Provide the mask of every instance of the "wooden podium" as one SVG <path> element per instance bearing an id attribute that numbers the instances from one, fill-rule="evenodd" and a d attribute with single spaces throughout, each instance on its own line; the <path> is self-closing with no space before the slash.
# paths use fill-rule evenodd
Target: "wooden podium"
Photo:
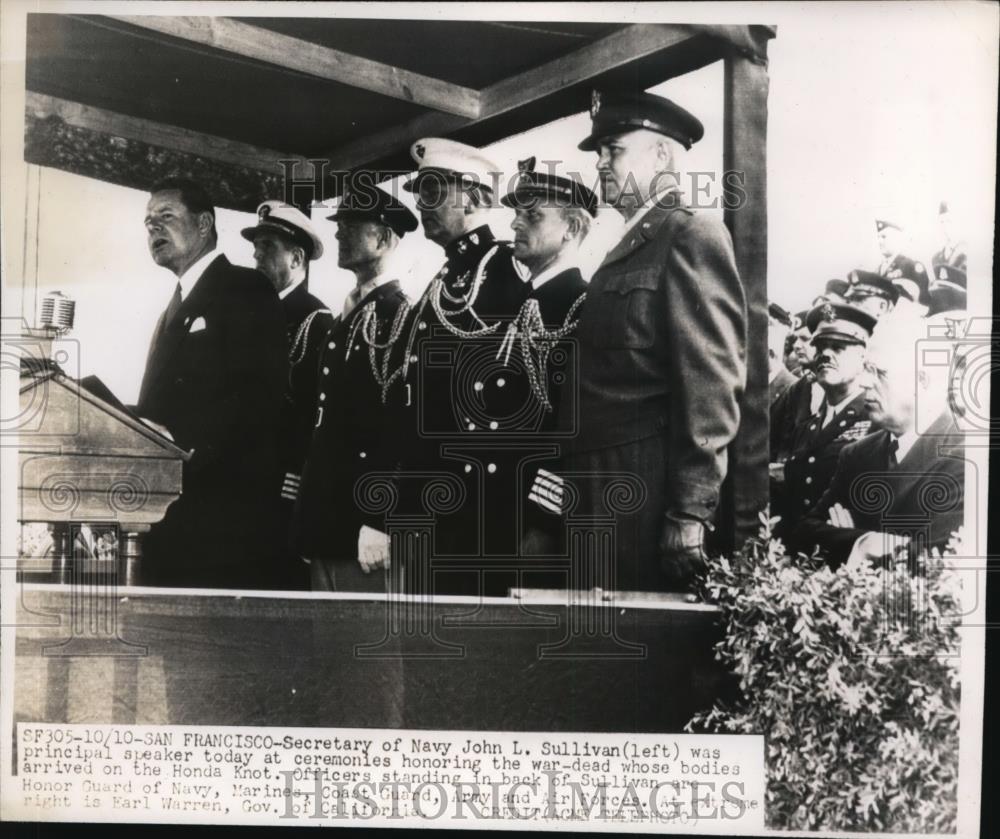
<path id="1" fill-rule="evenodd" d="M 20 569 L 29 578 L 47 578 L 69 583 L 74 575 L 99 573 L 127 585 L 133 583 L 140 558 L 140 534 L 162 519 L 168 507 L 182 492 L 182 467 L 190 455 L 146 425 L 119 402 L 97 379 L 78 381 L 66 375 L 56 364 L 48 360 L 43 337 L 38 345 L 44 350 L 32 358 L 22 359 L 20 383 L 19 474 L 19 523 L 42 522 L 49 524 L 53 533 L 53 554 L 51 561 L 25 560 Z M 76 536 L 83 525 L 111 528 L 118 531 L 117 556 L 111 567 L 99 567 L 73 556 Z"/>

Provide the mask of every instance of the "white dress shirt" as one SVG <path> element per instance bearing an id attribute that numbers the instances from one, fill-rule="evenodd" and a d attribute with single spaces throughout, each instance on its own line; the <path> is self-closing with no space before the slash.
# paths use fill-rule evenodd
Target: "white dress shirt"
<path id="1" fill-rule="evenodd" d="M 178 278 L 178 284 L 180 285 L 182 302 L 188 296 L 209 265 L 216 257 L 220 255 L 217 248 L 212 248 L 184 271 Z"/>

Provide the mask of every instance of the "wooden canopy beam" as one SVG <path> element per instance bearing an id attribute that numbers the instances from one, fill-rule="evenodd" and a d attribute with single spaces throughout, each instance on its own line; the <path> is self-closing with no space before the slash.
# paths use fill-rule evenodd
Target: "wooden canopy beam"
<path id="1" fill-rule="evenodd" d="M 270 174 L 285 175 L 285 170 L 279 162 L 293 160 L 310 172 L 312 166 L 301 156 L 267 149 L 162 123 L 125 115 L 31 91 L 26 91 L 26 112 L 38 120 L 55 116 L 72 126 L 141 142 L 179 152 L 212 159 L 225 164 L 245 167 Z"/>
<path id="2" fill-rule="evenodd" d="M 224 17 L 209 17 L 109 15 L 108 18 L 165 35 L 232 53 L 318 78 L 336 82 L 426 107 L 443 113 L 475 118 L 480 115 L 480 94 L 476 90 L 417 73 Z"/>
<path id="3" fill-rule="evenodd" d="M 678 25 L 636 24 L 617 31 L 569 54 L 493 84 L 480 92 L 481 111 L 476 118 L 464 118 L 451 113 L 429 113 L 333 149 L 324 155 L 336 169 L 347 170 L 378 160 L 401 150 L 421 136 L 446 135 L 537 101 L 568 87 L 594 79 L 629 62 L 665 51 L 696 35 L 687 27 Z"/>

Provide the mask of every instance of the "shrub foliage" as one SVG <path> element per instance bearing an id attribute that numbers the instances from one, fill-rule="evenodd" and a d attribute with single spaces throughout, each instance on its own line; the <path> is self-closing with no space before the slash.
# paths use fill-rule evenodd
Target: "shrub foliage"
<path id="1" fill-rule="evenodd" d="M 718 705 L 691 720 L 689 730 L 764 735 L 767 778 L 767 822 L 773 829 L 924 832 L 954 832 L 956 825 L 958 762 L 960 593 L 956 574 L 938 555 L 921 561 L 915 572 L 904 565 L 885 569 L 847 565 L 833 572 L 818 557 L 787 556 L 781 543 L 770 540 L 767 520 L 761 534 L 731 560 L 713 563 L 704 584 L 704 596 L 721 607 L 727 629 L 715 655 L 739 677 L 741 698 L 735 708 Z"/>

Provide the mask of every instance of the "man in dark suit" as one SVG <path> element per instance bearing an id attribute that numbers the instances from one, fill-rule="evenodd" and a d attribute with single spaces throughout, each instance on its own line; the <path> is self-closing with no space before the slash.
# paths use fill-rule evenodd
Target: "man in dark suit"
<path id="1" fill-rule="evenodd" d="M 927 337 L 923 327 L 903 322 L 880 327 L 869 349 L 862 385 L 869 415 L 882 429 L 842 448 L 833 482 L 796 529 L 790 541 L 794 548 L 809 552 L 818 545 L 833 567 L 848 561 L 881 561 L 907 555 L 912 558 L 933 548 L 942 549 L 962 523 L 964 500 L 964 438 L 950 409 L 946 407 L 948 365 L 918 365 L 917 342 Z M 937 417 L 923 428 L 919 416 Z"/>
<path id="2" fill-rule="evenodd" d="M 388 472 L 392 467 L 383 387 L 386 383 L 376 351 L 398 332 L 408 304 L 394 271 L 393 259 L 401 237 L 417 228 L 417 218 L 397 199 L 375 186 L 367 193 L 346 192 L 331 219 L 337 223 L 338 265 L 354 273 L 357 281 L 324 341 L 318 365 L 319 390 L 294 526 L 295 550 L 309 562 L 313 591 L 384 591 L 388 556 L 382 520 L 364 513 L 356 499 L 356 482 L 369 472 Z"/>
<path id="3" fill-rule="evenodd" d="M 847 444 L 869 433 L 871 425 L 861 387 L 861 382 L 866 346 L 876 322 L 875 317 L 851 305 L 825 303 L 811 310 L 807 318 L 816 351 L 814 366 L 816 379 L 826 395 L 819 409 L 804 425 L 797 427 L 791 446 L 791 452 L 779 472 L 772 467 L 772 514 L 782 517 L 776 532 L 782 536 L 810 509 L 832 480 L 840 450 Z"/>
<path id="4" fill-rule="evenodd" d="M 179 284 L 153 335 L 136 412 L 166 431 L 194 456 L 185 464 L 182 495 L 147 536 L 140 577 L 143 584 L 265 589 L 275 582 L 278 535 L 273 491 L 279 479 L 279 422 L 288 364 L 284 320 L 278 298 L 266 277 L 256 271 L 231 265 L 217 250 L 214 207 L 203 189 L 195 183 L 177 178 L 157 185 L 151 192 L 145 223 L 152 260 L 176 274 Z"/>
<path id="5" fill-rule="evenodd" d="M 712 526 L 727 465 L 727 449 L 739 429 L 739 401 L 745 384 L 746 304 L 729 233 L 721 221 L 686 208 L 676 183 L 683 152 L 703 136 L 703 125 L 691 114 L 665 98 L 645 93 L 595 91 L 591 100 L 592 131 L 579 148 L 598 153 L 597 168 L 602 195 L 626 220 L 624 235 L 592 277 L 577 330 L 580 359 L 579 433 L 569 444 L 566 472 L 576 474 L 577 513 L 596 517 L 615 516 L 614 550 L 595 585 L 618 590 L 685 589 L 704 562 L 704 531 Z M 608 490 L 614 474 L 629 476 L 632 498 Z"/>
<path id="6" fill-rule="evenodd" d="M 564 392 L 576 392 L 577 360 L 573 338 L 587 286 L 578 267 L 579 249 L 597 212 L 598 197 L 581 182 L 549 172 L 535 172 L 535 157 L 519 163 L 519 174 L 513 189 L 500 202 L 514 209 L 514 255 L 528 271 L 530 292 L 507 335 L 503 354 L 518 354 L 526 372 L 530 391 L 529 400 L 539 407 L 537 427 L 527 435 L 554 448 L 553 454 L 521 463 L 520 508 L 523 512 L 521 550 L 528 573 L 523 580 L 524 585 L 543 588 L 566 587 L 566 572 L 546 572 L 542 555 L 565 555 L 565 528 L 562 516 L 563 480 L 558 473 L 558 449 L 574 431 L 577 418 L 569 409 L 573 402 L 561 399 Z"/>
<path id="7" fill-rule="evenodd" d="M 333 324 L 333 315 L 323 302 L 308 291 L 309 264 L 323 256 L 323 245 L 307 216 L 299 210 L 273 199 L 258 206 L 258 224 L 240 231 L 242 236 L 253 243 L 256 266 L 271 282 L 280 299 L 284 314 L 289 350 L 289 369 L 281 421 L 281 458 L 282 480 L 274 498 L 279 510 L 287 551 L 281 587 L 287 589 L 307 589 L 309 585 L 309 570 L 292 548 L 290 541 L 290 524 L 301 480 L 301 475 L 315 420 L 318 392 L 319 361 L 326 336 Z"/>

